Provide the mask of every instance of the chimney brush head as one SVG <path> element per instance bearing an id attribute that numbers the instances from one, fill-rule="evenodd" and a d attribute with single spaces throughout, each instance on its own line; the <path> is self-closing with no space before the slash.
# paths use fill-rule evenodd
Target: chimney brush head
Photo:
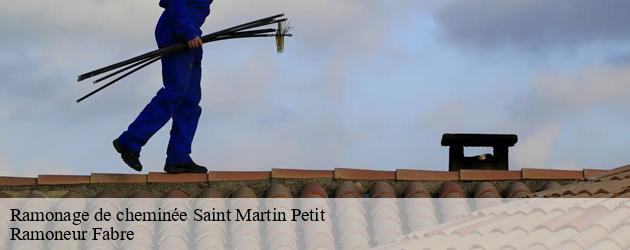
<path id="1" fill-rule="evenodd" d="M 285 36 L 287 36 L 289 32 L 292 28 L 290 25 L 287 25 L 283 22 L 278 22 L 278 27 L 275 38 L 276 40 L 277 53 L 283 53 L 284 49 L 284 40 Z"/>

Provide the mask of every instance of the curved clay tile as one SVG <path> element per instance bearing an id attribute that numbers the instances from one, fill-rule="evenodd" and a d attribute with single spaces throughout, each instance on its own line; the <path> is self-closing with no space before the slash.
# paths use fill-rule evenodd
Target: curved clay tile
<path id="1" fill-rule="evenodd" d="M 216 189 L 212 188 L 205 188 L 199 193 L 198 198 L 222 198 L 224 197 L 224 193 Z"/>
<path id="2" fill-rule="evenodd" d="M 26 197 L 29 198 L 49 198 L 46 195 L 40 192 L 36 191 L 35 191 L 31 193 Z"/>
<path id="3" fill-rule="evenodd" d="M 543 187 L 543 190 L 548 190 L 557 189 L 561 187 L 562 185 L 555 181 L 551 181 L 547 182 Z"/>
<path id="4" fill-rule="evenodd" d="M 416 193 L 418 194 L 411 197 L 405 197 L 408 198 L 413 198 L 411 199 L 402 199 L 402 206 L 401 210 L 406 214 L 406 222 L 407 226 L 411 232 L 416 232 L 433 226 L 439 223 L 438 221 L 435 209 L 435 205 L 433 203 L 433 199 L 430 199 L 430 196 L 422 197 L 422 193 Z"/>
<path id="5" fill-rule="evenodd" d="M 189 197 L 188 194 L 180 190 L 179 190 L 174 189 L 169 191 L 164 194 L 164 198 L 187 198 Z"/>
<path id="6" fill-rule="evenodd" d="M 75 191 L 70 191 L 68 192 L 61 197 L 63 198 L 83 198 L 87 197 L 83 194 Z"/>
<path id="7" fill-rule="evenodd" d="M 489 182 L 481 182 L 476 185 L 474 189 L 474 197 L 479 199 L 474 199 L 475 207 L 478 209 L 482 209 L 499 205 L 502 203 L 501 196 L 499 192 L 493 184 Z"/>
<path id="8" fill-rule="evenodd" d="M 320 184 L 314 183 L 308 183 L 303 186 L 300 197 L 303 198 L 327 198 L 327 195 L 325 190 Z"/>
<path id="9" fill-rule="evenodd" d="M 94 198 L 118 198 L 119 196 L 116 192 L 106 189 L 101 191 L 94 196 Z"/>
<path id="10" fill-rule="evenodd" d="M 154 198 L 153 194 L 151 192 L 144 190 L 134 190 L 129 196 L 129 198 Z"/>
<path id="11" fill-rule="evenodd" d="M 190 238 L 193 244 L 193 246 L 189 249 L 227 249 L 225 245 L 228 241 L 227 236 L 227 227 L 229 223 L 196 223 L 196 225 L 192 228 Z M 218 210 L 226 210 L 226 199 L 208 200 L 210 199 L 196 199 L 195 208 L 204 208 L 212 207 Z M 210 187 L 205 187 L 200 190 L 197 198 L 224 198 L 225 194 L 221 191 Z"/>
<path id="12" fill-rule="evenodd" d="M 443 182 L 438 192 L 439 198 L 465 198 L 465 195 L 459 184 L 452 182 L 448 181 L 450 182 Z"/>
<path id="13" fill-rule="evenodd" d="M 373 240 L 375 244 L 380 245 L 390 243 L 401 236 L 402 236 L 402 223 L 400 217 L 400 211 L 397 200 L 393 199 L 369 199 L 369 216 L 368 216 L 371 225 L 376 225 L 372 228 L 373 236 Z"/>
<path id="14" fill-rule="evenodd" d="M 388 183 L 384 181 L 378 181 L 373 184 L 370 190 L 370 197 L 373 198 L 396 198 L 396 194 L 394 188 Z"/>
<path id="15" fill-rule="evenodd" d="M 337 186 L 335 190 L 335 198 L 361 198 L 360 190 L 358 188 L 354 183 L 346 181 L 339 184 Z"/>
<path id="16" fill-rule="evenodd" d="M 370 248 L 370 233 L 366 216 L 366 205 L 368 204 L 361 199 L 338 199 L 334 201 L 335 207 L 334 213 L 336 220 L 336 229 L 337 241 L 339 245 L 339 249 L 366 249 Z M 337 188 L 338 192 L 342 189 L 340 184 Z M 351 195 L 346 195 L 342 197 L 351 197 Z M 347 183 L 343 185 L 350 187 Z M 352 196 L 356 198 L 356 193 Z"/>
<path id="17" fill-rule="evenodd" d="M 431 198 L 431 197 L 430 193 L 426 190 L 425 185 L 420 182 L 415 181 L 409 184 L 405 189 L 403 195 L 404 198 Z"/>
<path id="18" fill-rule="evenodd" d="M 256 193 L 246 186 L 242 186 L 235 192 L 232 195 L 233 198 L 257 198 L 257 197 Z"/>
<path id="19" fill-rule="evenodd" d="M 489 182 L 481 182 L 475 186 L 474 191 L 475 198 L 501 198 L 501 195 L 493 184 Z"/>
<path id="20" fill-rule="evenodd" d="M 229 244 L 232 249 L 261 249 L 262 239 L 262 235 L 260 233 L 261 227 L 264 223 L 254 223 L 243 221 L 232 221 L 228 230 Z M 229 205 L 231 209 L 244 211 L 248 209 L 252 209 L 256 210 L 260 205 L 258 199 L 252 199 L 257 197 L 256 193 L 247 186 L 242 186 L 232 194 L 232 198 L 239 198 L 229 200 Z"/>
<path id="21" fill-rule="evenodd" d="M 267 198 L 292 198 L 291 192 L 283 185 L 281 184 L 276 184 L 272 186 L 271 186 L 269 190 L 267 192 Z"/>
<path id="22" fill-rule="evenodd" d="M 3 192 L 0 192 L 0 198 L 12 198 L 13 196 L 11 194 Z"/>
<path id="23" fill-rule="evenodd" d="M 530 190 L 524 183 L 520 182 L 513 182 L 505 191 L 505 197 L 510 198 L 518 198 L 525 197 L 531 194 L 532 193 Z"/>
<path id="24" fill-rule="evenodd" d="M 266 248 L 263 249 L 298 249 L 298 237 L 296 233 L 296 222 L 291 221 L 287 221 L 282 223 L 264 223 L 262 228 L 266 236 L 260 241 Z M 267 192 L 266 198 L 272 198 L 263 200 L 264 207 L 288 214 L 291 214 L 294 202 L 294 200 L 289 198 L 293 198 L 289 190 L 285 185 L 280 184 L 276 184 L 271 186 Z"/>

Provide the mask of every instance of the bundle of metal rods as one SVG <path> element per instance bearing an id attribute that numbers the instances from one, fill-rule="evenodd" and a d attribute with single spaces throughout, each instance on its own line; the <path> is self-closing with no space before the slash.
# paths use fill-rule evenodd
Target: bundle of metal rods
<path id="1" fill-rule="evenodd" d="M 231 39 L 263 37 L 275 37 L 278 54 L 283 51 L 284 43 L 284 37 L 288 37 L 293 36 L 289 32 L 292 28 L 286 24 L 287 18 L 282 18 L 284 14 L 275 15 L 243 24 L 202 36 L 201 40 L 205 43 Z M 159 60 L 164 56 L 184 50 L 189 49 L 187 41 L 156 50 L 122 61 L 78 76 L 78 82 L 109 72 L 114 71 L 92 82 L 95 84 L 115 76 L 119 76 L 114 79 L 77 100 L 77 104 L 107 87 L 115 83 L 141 69 Z M 277 28 L 254 29 L 277 23 Z"/>

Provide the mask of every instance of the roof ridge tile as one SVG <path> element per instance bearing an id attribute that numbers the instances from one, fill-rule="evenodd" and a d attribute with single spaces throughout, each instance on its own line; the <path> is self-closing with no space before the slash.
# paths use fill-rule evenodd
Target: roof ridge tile
<path id="1" fill-rule="evenodd" d="M 238 181 L 259 180 L 267 180 L 271 178 L 271 171 L 209 171 L 209 179 L 212 183 L 212 181 Z"/>
<path id="2" fill-rule="evenodd" d="M 271 178 L 274 179 L 313 179 L 334 178 L 334 170 L 327 170 L 305 169 L 298 169 L 276 168 L 271 168 Z"/>
<path id="3" fill-rule="evenodd" d="M 399 180 L 427 181 L 458 181 L 460 173 L 457 171 L 451 171 L 429 170 L 407 169 L 396 169 L 396 179 Z"/>
<path id="4" fill-rule="evenodd" d="M 530 179 L 534 180 L 538 179 L 557 180 L 561 179 L 572 180 L 580 180 L 584 178 L 584 173 L 580 170 L 570 170 L 552 169 L 530 168 L 521 169 L 523 179 Z"/>
<path id="5" fill-rule="evenodd" d="M 116 183 L 120 184 L 135 183 L 147 183 L 147 174 L 137 174 L 115 173 L 92 173 L 90 176 L 90 183 Z"/>
<path id="6" fill-rule="evenodd" d="M 0 176 L 0 186 L 21 186 L 34 185 L 38 182 L 36 178 L 26 177 L 18 177 Z"/>
<path id="7" fill-rule="evenodd" d="M 334 173 L 334 178 L 337 179 L 360 180 L 392 180 L 396 179 L 396 171 L 378 170 L 365 169 L 343 168 L 335 168 Z"/>

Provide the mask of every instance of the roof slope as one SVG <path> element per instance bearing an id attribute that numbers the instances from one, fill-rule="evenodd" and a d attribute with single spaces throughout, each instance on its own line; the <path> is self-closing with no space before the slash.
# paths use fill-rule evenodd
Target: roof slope
<path id="1" fill-rule="evenodd" d="M 533 199 L 513 200 L 505 204 L 482 209 L 463 215 L 459 219 L 418 231 L 397 239 L 395 243 L 382 246 L 378 249 L 415 249 L 421 246 L 429 246 L 441 249 L 630 249 L 630 210 L 630 199 L 592 199 L 596 198 L 630 198 L 630 164 L 598 176 L 566 185 L 554 187 L 528 196 L 529 197 L 556 197 L 573 199 Z"/>
<path id="2" fill-rule="evenodd" d="M 630 198 L 630 165 L 626 165 L 612 170 L 610 172 L 578 182 L 549 190 L 542 191 L 534 195 L 537 197 L 585 197 L 618 198 Z"/>
<path id="3" fill-rule="evenodd" d="M 238 189 L 246 187 L 250 189 L 260 198 L 268 197 L 272 186 L 278 184 L 286 186 L 292 197 L 299 197 L 305 190 L 306 184 L 315 183 L 320 185 L 327 198 L 339 197 L 339 185 L 349 181 L 358 186 L 358 197 L 371 197 L 370 192 L 375 182 L 382 181 L 387 182 L 394 190 L 393 197 L 409 197 L 408 190 L 410 183 L 417 182 L 423 186 L 425 197 L 504 197 L 509 198 L 527 196 L 535 192 L 552 188 L 608 172 L 605 170 L 566 170 L 524 169 L 517 171 L 477 170 L 443 171 L 404 169 L 392 171 L 338 168 L 331 170 L 272 169 L 271 171 L 213 171 L 208 174 L 169 174 L 152 172 L 148 174 L 112 174 L 96 173 L 89 175 L 40 175 L 36 178 L 20 177 L 0 177 L 0 191 L 2 196 L 27 197 L 37 195 L 54 198 L 63 196 L 70 191 L 82 197 L 91 197 L 102 196 L 100 192 L 105 192 L 115 197 L 131 197 L 135 191 L 148 192 L 153 197 L 162 197 L 169 191 L 175 189 L 185 192 L 189 197 L 198 197 L 205 189 L 210 188 L 220 191 L 227 197 L 233 197 Z"/>

